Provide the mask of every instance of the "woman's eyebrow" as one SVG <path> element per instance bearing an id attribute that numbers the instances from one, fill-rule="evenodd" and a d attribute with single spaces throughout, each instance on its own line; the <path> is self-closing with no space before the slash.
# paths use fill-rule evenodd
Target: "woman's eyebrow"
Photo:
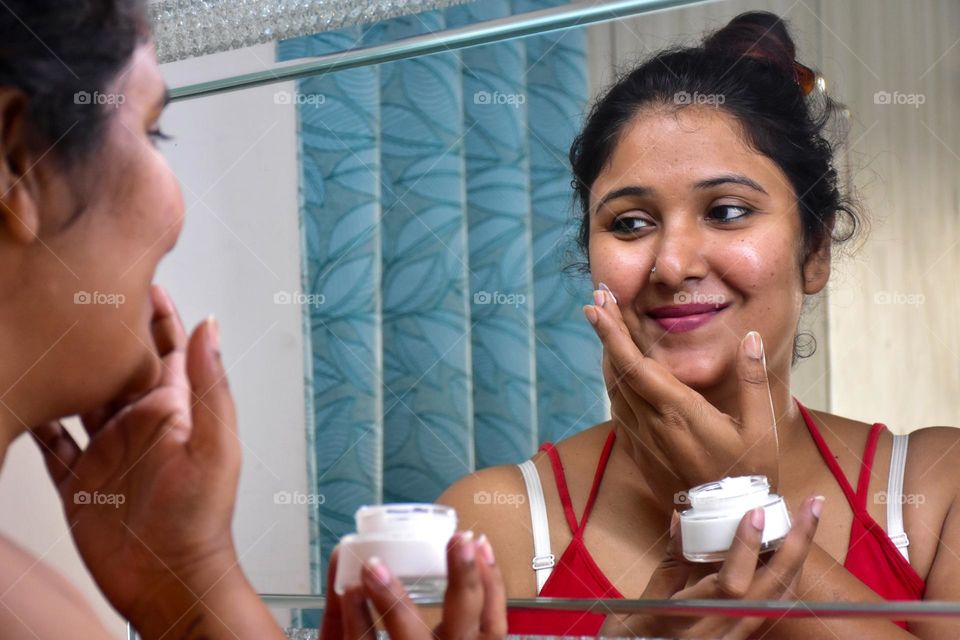
<path id="1" fill-rule="evenodd" d="M 725 174 L 697 182 L 693 187 L 699 191 L 726 184 L 740 184 L 764 194 L 769 195 L 757 182 L 743 175 L 737 174 Z M 614 190 L 603 197 L 595 208 L 599 210 L 611 201 L 623 197 L 645 197 L 655 195 L 656 191 L 653 187 L 642 185 L 631 185 Z"/>
<path id="2" fill-rule="evenodd" d="M 596 208 L 599 210 L 609 202 L 616 199 L 629 196 L 638 197 L 646 197 L 654 194 L 655 190 L 651 187 L 640 185 L 633 185 L 620 188 L 605 195 L 598 204 Z"/>
<path id="3" fill-rule="evenodd" d="M 738 174 L 725 174 L 695 183 L 695 188 L 699 190 L 703 190 L 726 184 L 740 184 L 764 194 L 768 195 L 766 191 L 755 181 L 745 176 Z"/>
<path id="4" fill-rule="evenodd" d="M 170 92 L 168 87 L 165 87 L 163 93 L 156 103 L 155 109 L 158 114 L 163 111 L 171 101 L 171 97 Z"/>

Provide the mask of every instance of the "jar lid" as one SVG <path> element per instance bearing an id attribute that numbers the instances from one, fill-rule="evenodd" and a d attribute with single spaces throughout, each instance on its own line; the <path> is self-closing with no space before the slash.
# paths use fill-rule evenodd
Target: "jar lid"
<path id="1" fill-rule="evenodd" d="M 730 477 L 721 480 L 703 484 L 693 488 L 688 493 L 689 501 L 692 508 L 698 511 L 724 511 L 730 509 L 744 511 L 764 503 L 769 495 L 769 482 L 765 475 Z"/>
<path id="2" fill-rule="evenodd" d="M 457 519 L 455 510 L 450 507 L 426 503 L 411 503 L 407 504 L 395 504 L 364 506 L 357 510 L 355 517 L 358 534 L 380 533 L 440 536 L 451 537 L 456 529 Z"/>

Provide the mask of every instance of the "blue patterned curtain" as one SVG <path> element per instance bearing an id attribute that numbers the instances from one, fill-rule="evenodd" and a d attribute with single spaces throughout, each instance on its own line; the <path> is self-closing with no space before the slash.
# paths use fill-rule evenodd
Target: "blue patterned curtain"
<path id="1" fill-rule="evenodd" d="M 522 461 L 534 453 L 539 442 L 562 439 L 604 419 L 605 405 L 598 344 L 579 309 L 589 298 L 590 282 L 565 275 L 574 230 L 567 149 L 581 122 L 587 98 L 585 33 L 568 31 L 309 78 L 299 83 L 304 292 L 323 302 L 305 308 L 305 334 L 308 338 L 309 474 L 323 500 L 311 517 L 315 588 L 319 592 L 324 563 L 340 536 L 353 530 L 352 514 L 363 503 L 434 500 L 452 482 L 480 467 Z M 280 59 L 318 55 L 562 4 L 557 0 L 488 0 L 384 23 L 364 31 L 353 29 L 281 42 Z"/>

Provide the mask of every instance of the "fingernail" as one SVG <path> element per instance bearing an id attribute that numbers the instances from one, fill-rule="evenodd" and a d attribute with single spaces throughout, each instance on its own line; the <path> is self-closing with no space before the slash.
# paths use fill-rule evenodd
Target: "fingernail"
<path id="1" fill-rule="evenodd" d="M 465 562 L 469 563 L 473 562 L 476 556 L 476 549 L 474 541 L 474 533 L 469 530 L 462 534 L 459 542 L 461 559 Z"/>
<path id="2" fill-rule="evenodd" d="M 491 545 L 485 534 L 481 534 L 477 540 L 476 544 L 482 559 L 489 565 L 495 565 L 495 556 Z"/>
<path id="3" fill-rule="evenodd" d="M 608 294 L 610 298 L 614 303 L 614 304 L 618 304 L 617 298 L 615 296 L 608 286 L 604 283 L 602 281 L 599 285 L 599 289 L 604 292 Z"/>
<path id="4" fill-rule="evenodd" d="M 750 331 L 745 338 L 745 349 L 748 356 L 753 359 L 760 360 L 763 358 L 763 344 L 762 339 L 759 333 L 755 331 Z"/>
<path id="5" fill-rule="evenodd" d="M 606 302 L 603 290 L 598 289 L 593 291 L 593 298 L 594 302 L 597 306 L 604 307 Z"/>
<path id="6" fill-rule="evenodd" d="M 679 524 L 679 515 L 677 511 L 673 511 L 671 516 L 671 520 L 669 528 L 670 536 L 672 538 L 676 537 L 677 528 Z"/>
<path id="7" fill-rule="evenodd" d="M 810 508 L 813 515 L 819 520 L 822 512 L 825 499 L 825 496 L 819 495 L 815 496 L 811 503 Z"/>
<path id="8" fill-rule="evenodd" d="M 596 326 L 598 322 L 599 318 L 598 313 L 595 306 L 591 305 L 586 305 L 582 308 L 588 320 L 592 325 Z"/>
<path id="9" fill-rule="evenodd" d="M 367 566 L 382 586 L 389 586 L 392 580 L 391 574 L 389 570 L 378 557 L 375 556 L 368 559 Z"/>
<path id="10" fill-rule="evenodd" d="M 765 520 L 765 511 L 761 506 L 752 510 L 750 520 L 752 526 L 757 530 L 762 532 L 764 528 Z"/>
<path id="11" fill-rule="evenodd" d="M 210 342 L 212 349 L 216 352 L 220 352 L 220 333 L 219 324 L 213 314 L 210 314 L 206 321 L 208 328 L 208 334 L 210 338 Z"/>

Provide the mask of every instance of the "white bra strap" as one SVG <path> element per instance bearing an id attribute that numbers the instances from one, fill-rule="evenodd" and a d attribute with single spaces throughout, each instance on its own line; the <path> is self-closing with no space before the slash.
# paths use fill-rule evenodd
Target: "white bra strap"
<path id="1" fill-rule="evenodd" d="M 518 465 L 525 481 L 529 501 L 534 545 L 534 555 L 531 565 L 536 574 L 537 584 L 537 593 L 539 594 L 550 575 L 556 563 L 555 556 L 551 553 L 549 527 L 545 502 L 542 487 L 537 469 L 532 459 Z"/>
<path id="2" fill-rule="evenodd" d="M 909 562 L 909 556 L 908 549 L 909 541 L 904 529 L 902 513 L 903 509 L 903 480 L 905 468 L 908 443 L 908 435 L 898 435 L 894 434 L 893 440 L 887 492 L 887 531 L 888 535 L 905 559 Z"/>

